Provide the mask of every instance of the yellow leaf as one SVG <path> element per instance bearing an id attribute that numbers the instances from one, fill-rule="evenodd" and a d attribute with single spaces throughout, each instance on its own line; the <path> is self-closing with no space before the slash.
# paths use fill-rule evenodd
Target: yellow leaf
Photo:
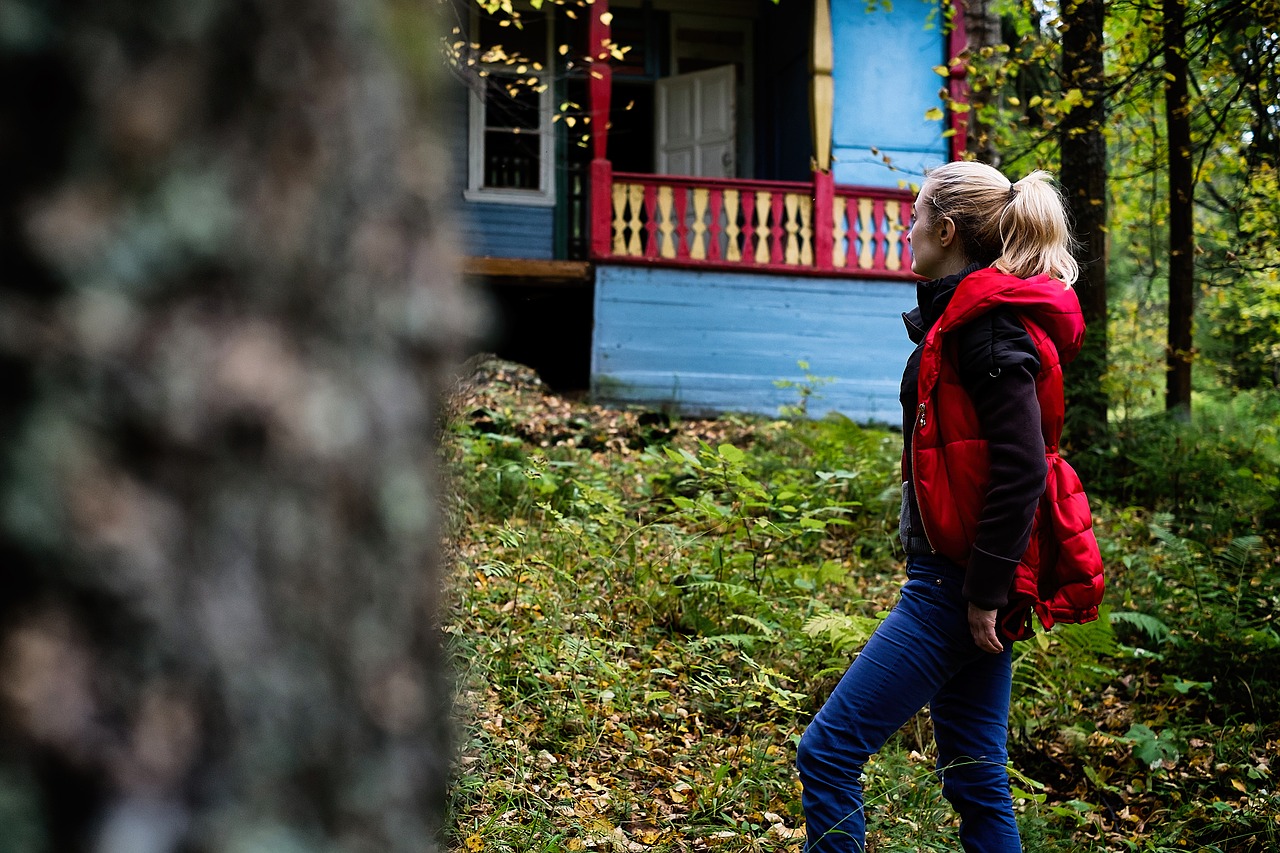
<path id="1" fill-rule="evenodd" d="M 938 107 L 932 107 L 925 112 L 924 118 L 928 121 L 934 121 L 941 120 L 944 116 L 943 111 Z"/>
<path id="2" fill-rule="evenodd" d="M 668 792 L 669 798 L 672 803 L 680 804 L 686 802 L 687 798 L 686 794 L 684 792 L 672 789 Z"/>
<path id="3" fill-rule="evenodd" d="M 484 845 L 483 839 L 478 834 L 472 834 L 465 839 L 464 844 L 465 848 L 472 853 L 477 853 L 483 849 Z"/>
<path id="4" fill-rule="evenodd" d="M 933 67 L 933 71 L 940 76 L 945 77 L 949 77 L 949 70 L 946 66 L 942 65 L 938 65 Z"/>
<path id="5" fill-rule="evenodd" d="M 1243 781 L 1237 778 L 1238 779 L 1233 779 L 1231 783 L 1234 788 L 1243 793 L 1247 791 L 1247 787 Z"/>

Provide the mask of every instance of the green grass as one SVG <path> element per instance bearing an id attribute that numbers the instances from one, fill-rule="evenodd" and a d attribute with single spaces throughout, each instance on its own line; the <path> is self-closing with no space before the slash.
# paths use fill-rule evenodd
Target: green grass
<path id="1" fill-rule="evenodd" d="M 457 674 L 463 746 L 453 788 L 450 845 L 459 850 L 799 851 L 803 842 L 799 784 L 793 768 L 795 740 L 883 613 L 891 606 L 902 577 L 896 542 L 898 436 L 838 420 L 796 421 L 739 418 L 687 423 L 573 404 L 552 397 L 509 366 L 462 395 L 445 445 L 456 486 L 449 632 Z M 1206 514 L 1201 500 L 1147 508 L 1122 501 L 1136 483 L 1156 482 L 1155 473 L 1129 467 L 1124 482 L 1091 484 L 1108 576 L 1107 617 L 1089 626 L 1065 626 L 1017 648 L 1011 748 L 1015 794 L 1028 851 L 1274 850 L 1280 847 L 1280 803 L 1271 762 L 1280 744 L 1280 686 L 1272 672 L 1280 644 L 1274 625 L 1280 569 L 1266 501 L 1221 502 Z M 873 761 L 867 780 L 870 850 L 956 850 L 956 821 L 934 778 L 928 713 L 913 719 Z M 1275 422 L 1233 411 L 1214 419 L 1211 432 L 1230 447 L 1275 435 Z M 1270 444 L 1249 455 L 1249 477 L 1275 478 Z M 1198 490 L 1212 490 L 1184 464 Z"/>

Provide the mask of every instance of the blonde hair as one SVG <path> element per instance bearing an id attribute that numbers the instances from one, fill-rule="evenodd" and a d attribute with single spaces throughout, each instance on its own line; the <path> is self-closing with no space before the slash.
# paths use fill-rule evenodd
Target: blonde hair
<path id="1" fill-rule="evenodd" d="M 992 266 L 1003 272 L 1023 278 L 1047 274 L 1071 286 L 1079 277 L 1079 266 L 1072 253 L 1074 244 L 1064 201 L 1048 173 L 1036 170 L 1014 184 L 990 165 L 972 161 L 949 162 L 927 173 L 926 180 L 932 191 L 926 201 L 936 218 L 950 217 L 956 224 L 967 260 Z"/>

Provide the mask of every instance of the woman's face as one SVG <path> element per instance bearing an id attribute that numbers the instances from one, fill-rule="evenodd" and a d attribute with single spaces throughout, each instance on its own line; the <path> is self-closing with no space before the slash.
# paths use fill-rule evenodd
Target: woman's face
<path id="1" fill-rule="evenodd" d="M 947 252 L 941 242 L 937 225 L 933 220 L 933 212 L 929 203 L 932 195 L 931 181 L 926 179 L 913 205 L 913 220 L 907 238 L 912 250 L 912 271 L 925 279 L 939 278 L 945 273 L 940 271 Z"/>

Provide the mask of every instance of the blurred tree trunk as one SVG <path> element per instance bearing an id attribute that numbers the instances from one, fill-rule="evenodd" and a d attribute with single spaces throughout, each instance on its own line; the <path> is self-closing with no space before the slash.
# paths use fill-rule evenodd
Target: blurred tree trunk
<path id="1" fill-rule="evenodd" d="M 968 41 L 967 55 L 988 64 L 1004 63 L 1004 54 L 997 49 L 1002 43 L 1001 21 L 996 0 L 963 0 L 965 33 Z M 999 90 L 984 86 L 973 86 L 969 96 L 972 109 L 967 113 L 968 129 L 966 140 L 967 153 L 975 159 L 998 168 L 1001 160 L 991 129 L 982 122 L 983 108 L 1000 96 Z"/>
<path id="2" fill-rule="evenodd" d="M 437 147 L 416 107 L 441 101 L 431 82 L 402 71 L 436 44 L 426 4 L 313 0 L 73 0 L 26 4 L 0 21 L 0 128 L 6 168 L 0 200 L 0 374 L 7 405 L 0 416 L 0 552 L 7 576 L 0 600 L 0 815 L 4 849 L 120 853 L 238 850 L 436 850 L 450 756 L 449 694 L 438 621 L 440 496 L 435 453 L 437 397 L 470 322 L 470 309 L 451 272 Z"/>
<path id="3" fill-rule="evenodd" d="M 1076 446 L 1097 444 L 1107 433 L 1108 401 L 1102 382 L 1108 366 L 1108 297 L 1107 274 L 1108 225 L 1104 48 L 1105 0 L 1072 0 L 1062 5 L 1063 72 L 1064 89 L 1079 89 L 1085 99 L 1065 116 L 1060 126 L 1060 179 L 1074 224 L 1081 275 L 1076 287 L 1088 330 L 1083 350 L 1067 374 L 1071 441 Z"/>

